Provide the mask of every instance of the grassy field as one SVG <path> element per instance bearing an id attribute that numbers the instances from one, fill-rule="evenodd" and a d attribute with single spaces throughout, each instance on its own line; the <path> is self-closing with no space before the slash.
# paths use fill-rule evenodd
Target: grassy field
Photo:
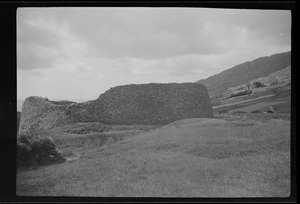
<path id="1" fill-rule="evenodd" d="M 39 133 L 53 138 L 62 152 L 70 158 L 68 162 L 47 166 L 40 167 L 36 169 L 19 170 L 17 174 L 17 196 L 53 196 L 142 197 L 287 197 L 290 193 L 290 121 L 280 115 L 271 115 L 245 114 L 243 115 L 220 115 L 212 119 L 188 119 L 175 122 L 162 127 L 144 126 L 121 126 L 104 128 L 99 124 L 80 124 L 75 127 L 65 127 Z M 70 133 L 70 129 L 80 129 L 75 133 Z"/>

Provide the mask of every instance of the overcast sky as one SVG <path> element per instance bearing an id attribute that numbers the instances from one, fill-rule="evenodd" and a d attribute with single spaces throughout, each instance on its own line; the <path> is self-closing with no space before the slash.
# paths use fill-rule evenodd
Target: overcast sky
<path id="1" fill-rule="evenodd" d="M 110 88 L 119 85 L 143 83 L 193 82 L 210 76 L 241 63 L 260 57 L 291 50 L 291 11 L 277 10 L 216 9 L 198 8 L 18 8 L 17 13 L 17 99 L 24 99 L 30 96 L 42 96 L 50 99 L 63 99 L 67 100 L 82 99 L 93 100 Z"/>

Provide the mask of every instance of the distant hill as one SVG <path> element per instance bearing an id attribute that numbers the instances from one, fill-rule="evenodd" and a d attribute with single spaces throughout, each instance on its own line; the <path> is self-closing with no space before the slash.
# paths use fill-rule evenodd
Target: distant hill
<path id="1" fill-rule="evenodd" d="M 200 83 L 205 85 L 208 89 L 210 96 L 219 95 L 230 87 L 234 87 L 248 82 L 252 80 L 267 76 L 270 74 L 287 67 L 291 64 L 291 51 L 283 53 L 275 54 L 268 57 L 262 57 L 254 60 L 250 62 L 249 61 L 235 66 L 220 73 L 198 81 L 195 83 Z"/>
<path id="2" fill-rule="evenodd" d="M 280 70 L 270 74 L 266 77 L 261 77 L 258 79 L 249 82 L 252 83 L 257 81 L 260 82 L 264 84 L 270 84 L 270 85 L 274 84 L 278 84 L 282 83 L 286 81 L 291 81 L 291 66 L 286 67 L 288 68 L 282 69 Z"/>
<path id="3" fill-rule="evenodd" d="M 265 77 L 261 77 L 257 79 L 249 81 L 248 83 L 242 84 L 235 87 L 231 87 L 226 90 L 222 94 L 223 97 L 216 97 L 216 99 L 221 100 L 225 98 L 231 97 L 235 95 L 241 95 L 247 94 L 245 95 L 251 94 L 251 95 L 255 92 L 260 92 L 269 90 L 275 88 L 285 87 L 291 83 L 291 67 L 289 64 L 289 66 L 285 68 L 270 74 L 269 75 Z"/>

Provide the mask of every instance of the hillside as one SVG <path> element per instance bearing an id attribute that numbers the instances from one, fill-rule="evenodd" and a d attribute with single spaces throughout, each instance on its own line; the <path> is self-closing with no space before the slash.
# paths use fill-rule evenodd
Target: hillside
<path id="1" fill-rule="evenodd" d="M 16 192 L 18 196 L 51 196 L 118 197 L 285 197 L 290 195 L 290 121 L 279 117 L 275 114 L 247 114 L 232 116 L 228 118 L 193 118 L 177 121 L 162 127 L 140 126 L 109 126 L 98 123 L 83 123 L 42 131 L 38 133 L 41 137 L 52 137 L 58 148 L 67 158 L 67 162 L 17 172 L 17 184 Z"/>
<path id="2" fill-rule="evenodd" d="M 291 84 L 291 66 L 288 66 L 287 68 L 279 70 L 279 71 L 272 73 L 265 77 L 261 77 L 257 79 L 249 81 L 248 83 L 242 84 L 235 87 L 231 87 L 226 90 L 222 95 L 223 97 L 219 96 L 218 99 L 220 100 L 228 98 L 233 97 L 236 95 L 252 95 L 255 93 L 262 92 L 266 92 L 264 93 L 270 92 L 271 89 L 273 93 L 275 89 L 280 89 L 290 84 Z"/>
<path id="3" fill-rule="evenodd" d="M 291 64 L 291 51 L 283 53 L 277 54 L 272 55 L 268 57 L 262 57 L 254 60 L 250 62 L 249 61 L 235 66 L 220 73 L 198 81 L 195 83 L 200 83 L 205 85 L 208 89 L 210 96 L 219 95 L 230 87 L 234 87 L 262 77 L 266 77 L 270 74 L 285 68 Z"/>
<path id="4" fill-rule="evenodd" d="M 266 77 L 262 77 L 258 79 L 249 82 L 252 84 L 256 81 L 260 82 L 264 84 L 275 84 L 273 85 L 279 84 L 285 82 L 291 81 L 291 66 L 288 66 L 287 68 L 280 70 L 276 72 L 270 74 Z"/>

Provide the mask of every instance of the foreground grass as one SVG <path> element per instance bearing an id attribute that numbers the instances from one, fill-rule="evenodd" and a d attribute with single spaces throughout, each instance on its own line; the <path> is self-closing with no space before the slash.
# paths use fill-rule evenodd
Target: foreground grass
<path id="1" fill-rule="evenodd" d="M 188 119 L 182 121 L 178 121 L 163 127 L 147 132 L 133 134 L 110 143 L 97 143 L 95 139 L 104 135 L 91 136 L 91 141 L 77 146 L 71 142 L 72 150 L 81 149 L 82 154 L 80 158 L 66 163 L 47 166 L 34 170 L 18 172 L 17 177 L 17 194 L 21 196 L 107 196 L 153 197 L 279 197 L 288 197 L 290 192 L 290 121 L 275 119 L 261 122 L 257 120 L 230 121 L 222 119 Z"/>

